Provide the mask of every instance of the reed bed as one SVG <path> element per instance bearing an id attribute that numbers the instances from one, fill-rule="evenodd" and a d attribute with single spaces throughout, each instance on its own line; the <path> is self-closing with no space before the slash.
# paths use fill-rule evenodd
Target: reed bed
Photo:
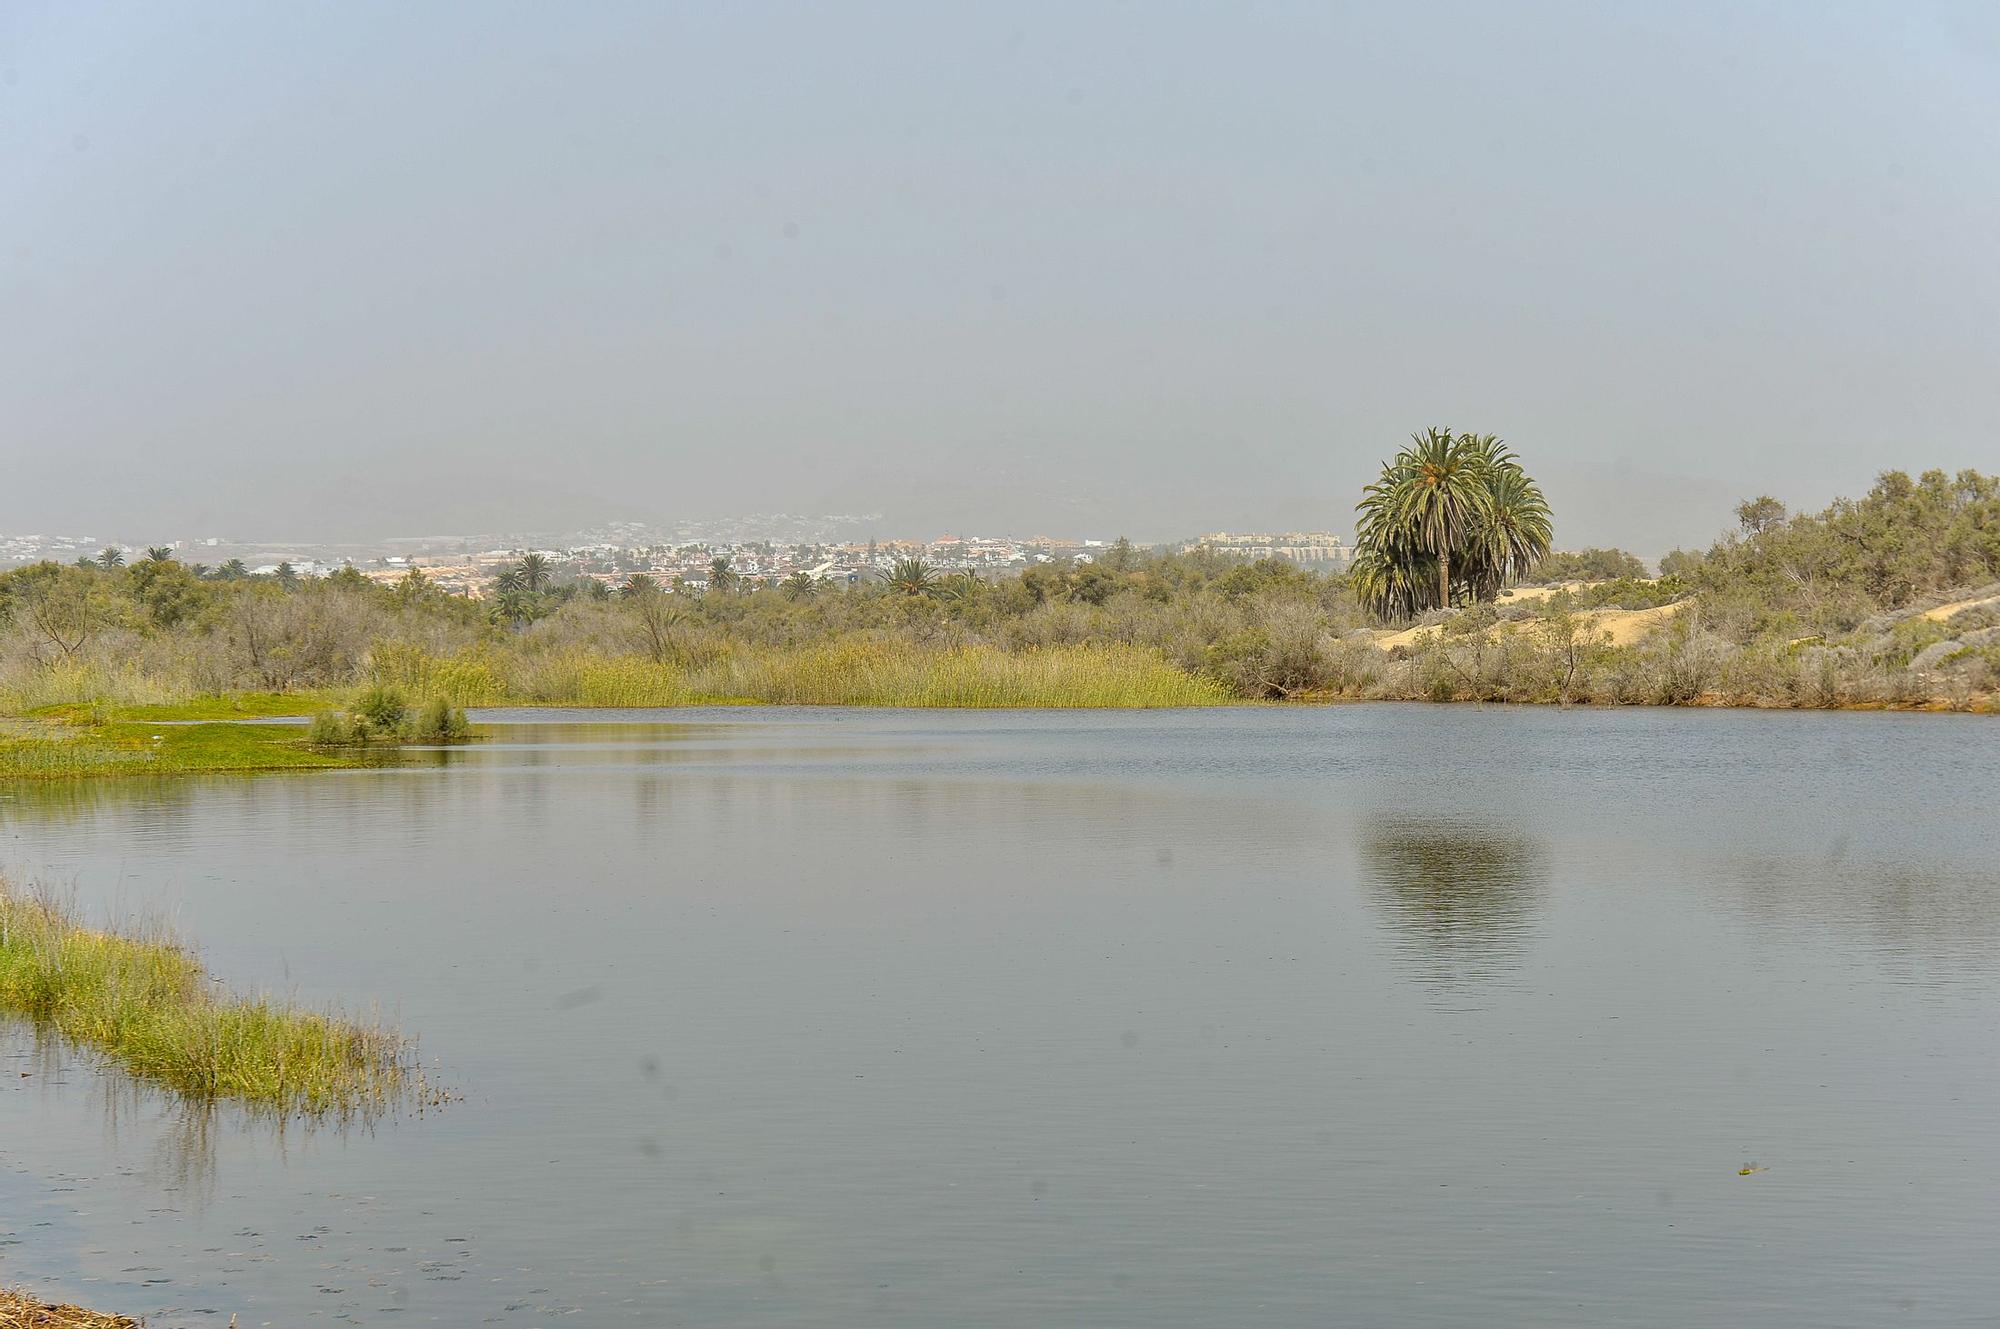
<path id="1" fill-rule="evenodd" d="M 439 658 L 402 646 L 377 652 L 375 682 L 453 700 L 458 704 L 532 704 L 598 707 L 654 707 L 750 703 L 939 708 L 1138 708 L 1216 705 L 1233 700 L 1224 684 L 1176 667 L 1155 650 L 1112 643 L 1009 649 L 980 645 L 929 647 L 859 634 L 792 647 L 734 646 L 689 663 L 657 663 L 640 656 L 568 650 L 498 660 Z"/>
<path id="2" fill-rule="evenodd" d="M 371 1116 L 415 1095 L 419 1103 L 436 1100 L 423 1084 L 406 1041 L 389 1029 L 262 998 L 241 998 L 222 992 L 191 953 L 165 932 L 130 934 L 93 929 L 51 899 L 20 894 L 0 882 L 0 1006 L 112 1061 L 134 1076 L 200 1102 L 227 1100 L 289 1116 Z"/>
<path id="3" fill-rule="evenodd" d="M 690 686 L 687 676 L 675 667 L 632 656 L 605 656 L 579 652 L 530 657 L 516 665 L 507 689 L 506 700 L 531 704 L 556 704 L 595 707 L 670 707 L 697 704 L 706 699 Z"/>
<path id="4" fill-rule="evenodd" d="M 439 698 L 456 707 L 492 705 L 506 697 L 508 688 L 501 665 L 479 650 L 468 650 L 458 654 L 440 655 L 408 641 L 376 641 L 368 653 L 368 678 L 374 685 L 399 688 L 408 695 Z"/>
<path id="5" fill-rule="evenodd" d="M 734 655 L 701 671 L 693 680 L 696 692 L 780 704 L 955 708 L 1141 708 L 1216 705 L 1232 700 L 1219 683 L 1175 668 L 1154 651 L 1114 645 L 1079 645 L 1008 651 L 978 645 L 923 651 L 905 645 L 863 640 L 811 645 L 786 651 Z"/>
<path id="6" fill-rule="evenodd" d="M 14 1290 L 0 1289 L 0 1329 L 140 1329 L 141 1322 L 124 1316 L 104 1314 L 68 1304 L 49 1303 L 31 1295 Z"/>
<path id="7" fill-rule="evenodd" d="M 80 661 L 50 663 L 33 668 L 9 671 L 0 685 L 0 714 L 23 714 L 60 707 L 131 707 L 183 702 L 195 692 L 183 679 L 149 670 L 130 662 Z"/>

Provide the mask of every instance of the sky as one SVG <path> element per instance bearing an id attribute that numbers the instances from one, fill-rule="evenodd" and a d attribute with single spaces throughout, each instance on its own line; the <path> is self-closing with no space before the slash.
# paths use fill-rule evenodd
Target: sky
<path id="1" fill-rule="evenodd" d="M 1010 532 L 1162 540 L 1218 529 L 1350 529 L 1360 489 L 1412 431 L 1438 424 L 1507 438 L 1550 496 L 1560 545 L 1617 544 L 1649 555 L 1714 537 L 1738 498 L 1770 491 L 1800 508 L 1863 491 L 1884 468 L 2000 469 L 2000 8 L 1988 3 L 1289 3 L 723 4 L 30 3 L 0 3 L 0 532 L 99 532 L 138 542 L 181 537 L 353 539 L 779 511 L 881 513 L 883 535 Z"/>

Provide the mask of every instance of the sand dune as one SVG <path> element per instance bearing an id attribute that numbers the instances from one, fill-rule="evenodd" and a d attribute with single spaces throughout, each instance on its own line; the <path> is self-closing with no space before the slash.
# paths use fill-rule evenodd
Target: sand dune
<path id="1" fill-rule="evenodd" d="M 1611 608 L 1581 611 L 1576 615 L 1590 630 L 1616 646 L 1626 646 L 1641 640 L 1691 604 L 1693 600 L 1684 600 L 1645 609 L 1629 610 Z M 1374 644 L 1385 650 L 1413 646 L 1442 630 L 1442 624 L 1377 633 Z M 1517 632 L 1530 631 L 1536 626 L 1536 619 L 1495 624 L 1489 633 L 1505 630 Z M 1520 588 L 1528 592 L 1555 588 Z"/>

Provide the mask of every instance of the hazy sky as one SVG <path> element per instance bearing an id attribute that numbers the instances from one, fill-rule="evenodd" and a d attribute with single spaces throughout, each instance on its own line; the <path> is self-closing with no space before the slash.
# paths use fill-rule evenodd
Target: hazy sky
<path id="1" fill-rule="evenodd" d="M 1816 505 L 1891 466 L 2000 469 L 2000 6 L 1969 3 L 984 4 L 45 4 L 0 2 L 0 531 L 324 537 L 555 527 L 586 520 L 769 511 L 882 511 L 884 534 L 977 530 L 1165 538 L 1213 528 L 1348 528 L 1360 485 L 1411 430 L 1433 423 L 1503 434 L 1545 483 L 1564 545 L 1615 542 L 1649 553 L 1713 535 L 1736 497 L 1765 490 Z"/>

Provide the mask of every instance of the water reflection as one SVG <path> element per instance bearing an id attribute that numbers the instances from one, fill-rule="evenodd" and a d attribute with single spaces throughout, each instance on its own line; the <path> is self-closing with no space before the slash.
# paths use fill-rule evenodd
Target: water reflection
<path id="1" fill-rule="evenodd" d="M 2000 876 L 1990 865 L 1961 862 L 1887 862 L 1851 856 L 1843 843 L 1821 859 L 1752 854 L 1725 857 L 1712 879 L 1729 887 L 1731 902 L 1749 920 L 1777 935 L 1803 941 L 1828 932 L 1861 947 L 1895 979 L 1927 986 L 1971 984 L 1982 991 L 2000 965 Z"/>
<path id="2" fill-rule="evenodd" d="M 220 1101 L 198 1101 L 137 1079 L 22 1019 L 0 1016 L 0 1083 L 9 1092 L 29 1095 L 51 1122 L 60 1117 L 65 1131 L 86 1129 L 91 1116 L 97 1119 L 96 1152 L 104 1169 L 143 1178 L 149 1191 L 174 1197 L 170 1208 L 192 1216 L 205 1213 L 215 1201 L 221 1146 L 226 1142 L 281 1163 L 296 1146 L 316 1141 L 340 1142 L 373 1134 L 377 1119 L 360 1116 L 315 1118 L 291 1117 Z"/>
<path id="3" fill-rule="evenodd" d="M 0 1204 L 6 1260 L 166 1323 L 331 1323 L 1000 1326 L 1027 1322 L 1162 1326 L 1313 1323 L 1338 1303 L 1358 1322 L 1391 1326 L 1491 1320 L 1498 1287 L 1509 1323 L 1585 1324 L 1640 1304 L 1650 1324 L 1725 1322 L 1744 1305 L 1787 1305 L 1802 1323 L 1858 1323 L 1885 1269 L 1924 1296 L 1929 1320 L 1971 1323 L 2000 1298 L 1990 1103 L 2000 1095 L 2000 986 L 1958 980 L 1950 1004 L 1882 975 L 1902 963 L 1936 987 L 1939 957 L 2000 951 L 2000 893 L 1987 804 L 2000 772 L 1984 729 L 1942 722 L 1844 763 L 1832 744 L 1857 718 L 1354 707 L 1139 716 L 765 713 L 758 724 L 494 723 L 444 771 L 383 770 L 61 791 L 44 814 L 0 802 L 11 853 L 111 918 L 169 909 L 231 988 L 294 993 L 305 1004 L 379 1002 L 434 1050 L 472 1101 L 435 1118 L 328 1135 L 213 1111 L 184 1117 L 84 1061 L 12 1064 L 0 1021 Z"/>
<path id="4" fill-rule="evenodd" d="M 1397 957 L 1410 966 L 1418 980 L 1443 992 L 1462 992 L 1520 968 L 1546 888 L 1549 874 L 1547 848 L 1537 839 L 1506 823 L 1389 813 L 1366 822 L 1359 837 L 1364 880 L 1398 938 Z"/>

